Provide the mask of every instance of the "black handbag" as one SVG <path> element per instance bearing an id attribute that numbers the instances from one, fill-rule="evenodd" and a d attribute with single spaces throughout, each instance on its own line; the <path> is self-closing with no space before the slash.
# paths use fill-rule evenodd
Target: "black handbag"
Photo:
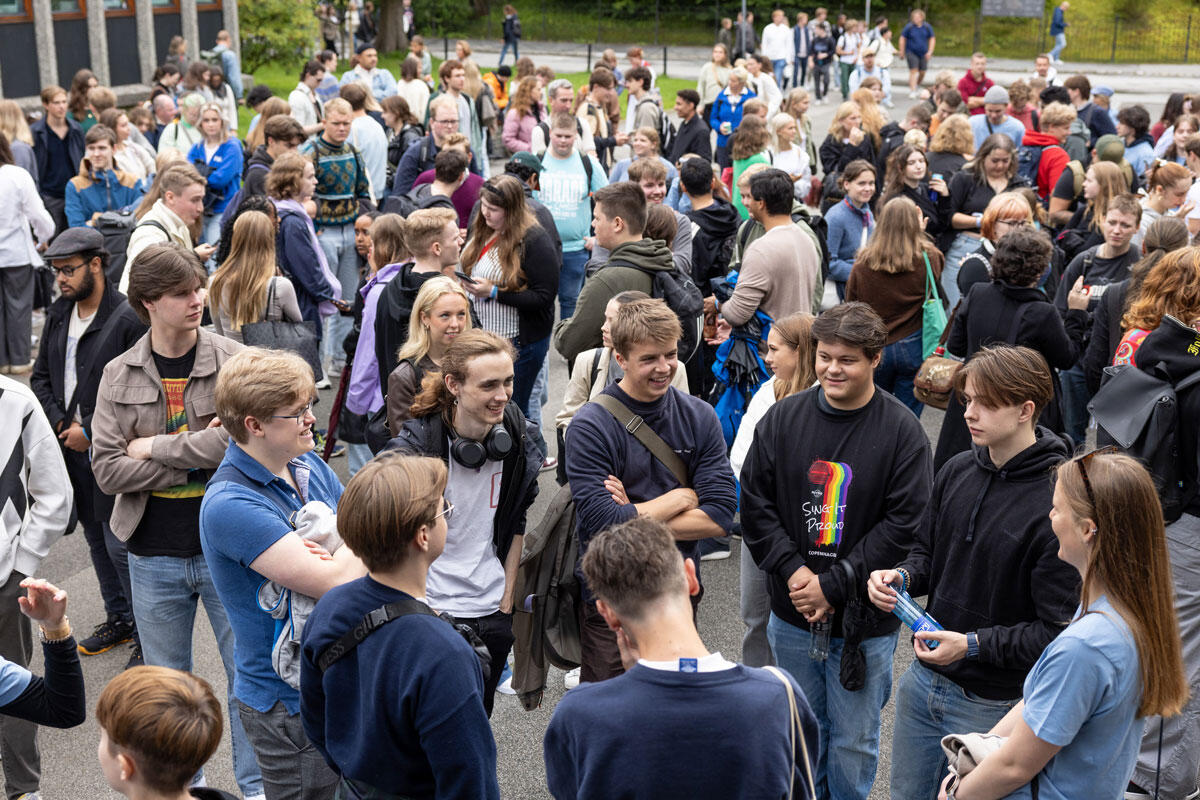
<path id="1" fill-rule="evenodd" d="M 315 323 L 307 321 L 268 320 L 243 325 L 241 329 L 244 345 L 281 350 L 286 350 L 299 354 L 313 369 L 315 379 L 319 381 L 324 372 L 321 361 L 319 340 Z M 274 295 L 274 279 L 269 282 L 267 306 L 268 314 Z"/>

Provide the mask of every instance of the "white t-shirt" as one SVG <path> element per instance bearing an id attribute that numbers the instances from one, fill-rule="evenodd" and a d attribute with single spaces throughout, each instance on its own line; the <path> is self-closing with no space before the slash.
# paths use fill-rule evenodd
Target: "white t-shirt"
<path id="1" fill-rule="evenodd" d="M 427 580 L 427 596 L 431 607 L 457 617 L 474 618 L 486 616 L 499 610 L 505 582 L 503 566 L 498 557 L 493 541 L 494 521 L 499 499 L 504 462 L 488 460 L 478 471 L 464 467 L 451 457 L 448 461 L 449 476 L 444 496 L 456 508 L 449 522 L 445 549 L 430 567 Z"/>
<path id="2" fill-rule="evenodd" d="M 76 359 L 79 340 L 89 327 L 95 317 L 95 309 L 88 317 L 79 317 L 79 305 L 75 304 L 69 319 L 68 334 L 65 351 L 64 368 L 64 401 L 69 403 L 74 393 L 77 381 L 77 374 Z M 77 407 L 73 420 L 82 421 Z"/>
<path id="3" fill-rule="evenodd" d="M 1187 214 L 1186 219 L 1200 219 L 1200 182 L 1195 182 L 1189 190 L 1186 197 L 1185 204 L 1189 203 L 1193 204 L 1193 209 Z"/>

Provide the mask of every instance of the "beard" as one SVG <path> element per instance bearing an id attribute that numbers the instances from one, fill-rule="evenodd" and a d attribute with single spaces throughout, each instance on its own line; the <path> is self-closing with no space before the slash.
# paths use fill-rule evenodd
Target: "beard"
<path id="1" fill-rule="evenodd" d="M 71 297 L 76 303 L 84 301 L 91 297 L 96 288 L 96 280 L 93 274 L 89 271 L 85 273 L 82 284 L 72 293 Z"/>

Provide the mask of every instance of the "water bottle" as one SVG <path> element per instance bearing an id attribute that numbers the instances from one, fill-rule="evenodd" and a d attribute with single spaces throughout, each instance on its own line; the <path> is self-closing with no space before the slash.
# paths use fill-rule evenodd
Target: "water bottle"
<path id="1" fill-rule="evenodd" d="M 945 629 L 914 601 L 908 593 L 895 584 L 891 584 L 898 594 L 896 605 L 892 612 L 903 621 L 913 632 L 926 631 L 940 631 Z M 937 648 L 938 642 L 925 639 L 925 643 L 931 650 Z"/>
<path id="2" fill-rule="evenodd" d="M 814 661 L 824 661 L 828 659 L 831 633 L 831 623 L 827 621 L 810 623 L 810 639 L 809 658 Z"/>

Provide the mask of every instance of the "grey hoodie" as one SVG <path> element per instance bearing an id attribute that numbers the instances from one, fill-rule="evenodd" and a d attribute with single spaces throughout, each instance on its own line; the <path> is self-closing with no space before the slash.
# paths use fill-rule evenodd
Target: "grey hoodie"
<path id="1" fill-rule="evenodd" d="M 653 287 L 653 279 L 642 270 L 675 270 L 671 252 L 662 240 L 642 239 L 621 244 L 614 248 L 607 262 L 590 271 L 581 290 L 574 315 L 557 323 L 554 332 L 554 347 L 571 365 L 581 351 L 601 346 L 602 342 L 601 330 L 604 320 L 604 311 L 609 301 L 623 291 L 639 290 L 649 294 Z M 633 264 L 642 269 L 617 265 L 621 262 Z"/>

